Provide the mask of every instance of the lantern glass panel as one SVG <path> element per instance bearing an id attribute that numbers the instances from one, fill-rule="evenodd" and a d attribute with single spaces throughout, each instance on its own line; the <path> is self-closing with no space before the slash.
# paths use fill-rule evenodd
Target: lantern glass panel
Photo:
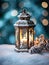
<path id="1" fill-rule="evenodd" d="M 20 28 L 20 48 L 27 48 L 27 29 L 26 28 L 22 28 L 21 30 Z"/>
<path id="2" fill-rule="evenodd" d="M 19 35 L 18 32 L 19 34 L 19 29 L 17 27 L 16 30 L 16 46 L 20 45 L 17 43 L 19 42 L 18 37 L 19 39 Z"/>
<path id="3" fill-rule="evenodd" d="M 29 47 L 31 45 L 32 47 L 33 43 L 33 28 L 30 28 L 29 31 Z"/>

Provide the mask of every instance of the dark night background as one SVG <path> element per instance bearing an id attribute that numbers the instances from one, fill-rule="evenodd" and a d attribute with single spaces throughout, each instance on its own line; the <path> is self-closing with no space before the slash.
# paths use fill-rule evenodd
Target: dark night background
<path id="1" fill-rule="evenodd" d="M 31 15 L 31 16 L 36 23 L 35 32 L 35 37 L 39 36 L 40 34 L 44 34 L 46 38 L 49 38 L 49 9 L 49 5 L 48 6 L 47 8 L 43 8 L 41 4 L 43 3 L 41 2 L 47 2 L 49 4 L 49 2 L 49 0 L 0 0 L 0 44 L 15 44 L 15 31 L 14 26 L 13 26 L 16 21 L 18 20 L 17 16 L 21 11 L 24 7 Z M 42 24 L 42 20 L 44 19 L 47 19 L 48 21 L 48 25 L 44 26 L 46 25 Z M 42 13 L 43 11 L 47 11 L 46 15 L 48 12 L 48 15 L 46 16 L 45 17 Z M 11 14 L 14 9 L 16 12 L 16 14 L 14 15 Z M 45 14 L 45 13 L 44 12 L 44 14 Z"/>

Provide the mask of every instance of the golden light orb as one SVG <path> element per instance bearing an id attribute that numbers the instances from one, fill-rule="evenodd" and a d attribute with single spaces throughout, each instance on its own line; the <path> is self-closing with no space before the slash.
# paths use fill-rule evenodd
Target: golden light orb
<path id="1" fill-rule="evenodd" d="M 45 9 L 42 13 L 44 17 L 45 15 L 45 17 L 48 16 L 48 13 Z"/>
<path id="2" fill-rule="evenodd" d="M 47 8 L 48 7 L 48 3 L 46 2 L 42 2 L 42 6 L 43 8 Z"/>
<path id="3" fill-rule="evenodd" d="M 43 25 L 46 26 L 49 24 L 47 19 L 43 19 L 42 22 Z"/>
<path id="4" fill-rule="evenodd" d="M 2 9 L 5 9 L 9 7 L 9 4 L 6 2 L 2 4 Z"/>

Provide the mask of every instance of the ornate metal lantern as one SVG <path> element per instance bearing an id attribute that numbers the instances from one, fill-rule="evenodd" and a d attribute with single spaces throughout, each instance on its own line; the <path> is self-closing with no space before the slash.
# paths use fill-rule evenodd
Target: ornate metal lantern
<path id="1" fill-rule="evenodd" d="M 21 15 L 18 15 L 19 20 L 14 24 L 15 28 L 16 36 L 16 47 L 19 49 L 28 49 L 33 45 L 34 39 L 34 29 L 35 25 L 33 21 L 31 20 L 30 19 L 31 16 L 24 10 L 23 9 L 22 13 L 19 14 Z"/>

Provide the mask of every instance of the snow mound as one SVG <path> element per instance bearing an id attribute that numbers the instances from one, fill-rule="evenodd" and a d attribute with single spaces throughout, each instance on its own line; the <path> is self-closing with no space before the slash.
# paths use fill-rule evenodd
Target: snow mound
<path id="1" fill-rule="evenodd" d="M 30 54 L 27 52 L 17 52 L 13 49 L 15 49 L 15 46 L 13 45 L 0 45 L 0 65 L 49 65 L 49 53 L 37 54 L 38 53 L 34 54 Z"/>

